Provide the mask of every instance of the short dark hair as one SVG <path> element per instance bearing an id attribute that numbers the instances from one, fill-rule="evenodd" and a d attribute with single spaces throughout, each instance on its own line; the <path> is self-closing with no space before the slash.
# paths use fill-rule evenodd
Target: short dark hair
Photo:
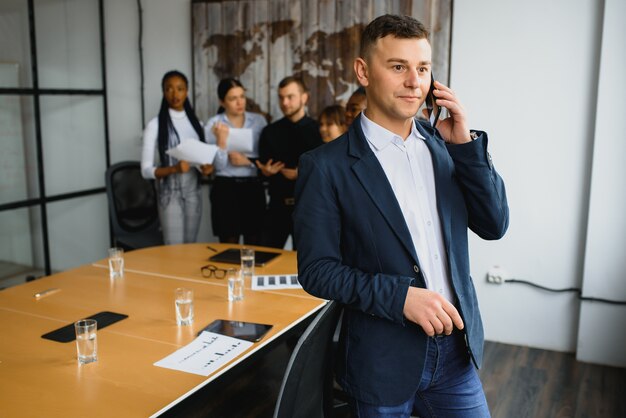
<path id="1" fill-rule="evenodd" d="M 245 89 L 241 82 L 234 78 L 226 78 L 219 81 L 217 89 L 217 94 L 219 99 L 223 101 L 225 98 L 229 90 L 236 87 L 240 87 L 245 90 Z"/>
<path id="2" fill-rule="evenodd" d="M 292 83 L 296 83 L 299 87 L 302 93 L 307 93 L 308 89 L 306 85 L 302 79 L 298 77 L 294 76 L 287 76 L 281 80 L 278 86 L 279 89 L 281 89 Z"/>
<path id="3" fill-rule="evenodd" d="M 320 122 L 323 116 L 329 121 L 339 126 L 346 125 L 345 110 L 343 106 L 337 105 L 332 105 L 324 108 L 321 112 L 319 116 Z"/>
<path id="4" fill-rule="evenodd" d="M 423 24 L 411 16 L 407 16 L 386 14 L 378 17 L 369 23 L 364 30 L 361 37 L 360 48 L 359 54 L 361 58 L 365 58 L 369 53 L 372 46 L 376 43 L 378 39 L 383 38 L 389 35 L 402 39 L 409 39 L 413 38 L 422 39 L 429 39 L 429 32 Z"/>

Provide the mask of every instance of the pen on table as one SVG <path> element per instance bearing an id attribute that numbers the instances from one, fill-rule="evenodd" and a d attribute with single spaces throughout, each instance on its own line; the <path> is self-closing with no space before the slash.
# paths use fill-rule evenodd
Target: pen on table
<path id="1" fill-rule="evenodd" d="M 215 252 L 219 251 L 214 248 L 210 246 L 207 246 L 208 249 L 214 252 Z"/>
<path id="2" fill-rule="evenodd" d="M 51 295 L 60 291 L 62 290 L 58 288 L 52 288 L 33 294 L 34 298 L 38 300 L 44 297 Z"/>

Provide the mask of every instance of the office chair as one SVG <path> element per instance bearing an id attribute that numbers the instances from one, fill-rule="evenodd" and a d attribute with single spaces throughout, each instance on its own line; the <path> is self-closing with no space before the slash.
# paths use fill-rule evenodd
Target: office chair
<path id="1" fill-rule="evenodd" d="M 274 413 L 274 418 L 315 418 L 330 417 L 333 406 L 333 337 L 341 311 L 340 305 L 334 301 L 330 301 L 317 315 L 301 336 L 293 352 L 284 375 Z"/>
<path id="2" fill-rule="evenodd" d="M 127 250 L 129 250 L 164 244 L 158 215 L 156 191 L 152 182 L 143 178 L 141 174 L 140 162 L 134 161 L 126 161 L 114 164 L 106 170 L 105 177 L 110 219 L 112 227 L 114 244 Z"/>

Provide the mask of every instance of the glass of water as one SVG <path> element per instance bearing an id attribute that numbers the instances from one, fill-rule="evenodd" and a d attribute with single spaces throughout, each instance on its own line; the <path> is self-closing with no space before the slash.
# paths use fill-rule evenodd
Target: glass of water
<path id="1" fill-rule="evenodd" d="M 113 247 L 108 250 L 109 259 L 108 257 L 110 277 L 112 279 L 122 278 L 124 275 L 124 252 L 123 248 Z"/>
<path id="2" fill-rule="evenodd" d="M 229 269 L 226 274 L 226 277 L 228 281 L 228 301 L 232 302 L 241 301 L 244 299 L 244 281 L 240 270 L 236 269 Z"/>
<path id="3" fill-rule="evenodd" d="M 255 260 L 255 253 L 254 249 L 248 248 L 243 248 L 240 250 L 241 268 L 241 272 L 245 283 L 251 283 L 254 274 Z"/>
<path id="4" fill-rule="evenodd" d="M 97 361 L 97 321 L 93 319 L 85 319 L 77 321 L 74 325 L 75 325 L 76 340 L 78 363 L 80 365 L 86 364 Z"/>
<path id="5" fill-rule="evenodd" d="M 193 296 L 193 290 L 185 288 L 177 288 L 175 291 L 175 299 L 176 319 L 177 325 L 191 325 L 194 319 Z"/>

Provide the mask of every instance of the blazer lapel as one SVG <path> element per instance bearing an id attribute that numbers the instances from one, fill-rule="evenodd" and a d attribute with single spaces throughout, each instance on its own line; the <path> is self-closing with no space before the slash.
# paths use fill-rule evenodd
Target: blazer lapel
<path id="1" fill-rule="evenodd" d="M 417 256 L 408 227 L 404 219 L 402 212 L 384 171 L 378 160 L 370 148 L 360 126 L 360 114 L 352 124 L 349 131 L 349 154 L 358 159 L 352 166 L 352 170 L 390 227 L 408 252 L 413 258 L 415 263 L 419 264 Z"/>

